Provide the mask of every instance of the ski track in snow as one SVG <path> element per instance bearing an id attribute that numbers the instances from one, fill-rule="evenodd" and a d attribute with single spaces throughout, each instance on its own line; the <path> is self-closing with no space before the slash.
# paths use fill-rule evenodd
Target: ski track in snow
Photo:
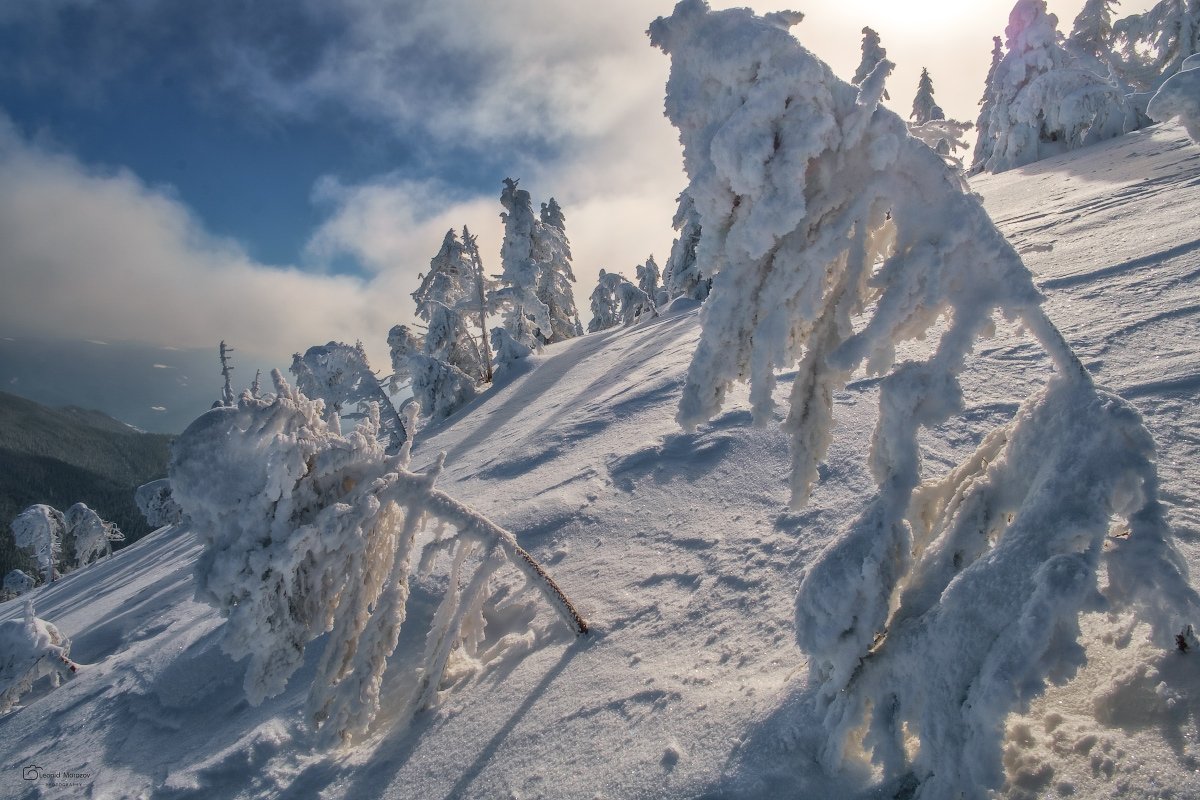
<path id="1" fill-rule="evenodd" d="M 311 751 L 301 709 L 320 646 L 315 646 L 284 694 L 252 709 L 240 693 L 244 668 L 220 652 L 219 617 L 191 599 L 191 566 L 198 550 L 186 530 L 169 528 L 36 594 L 37 613 L 73 639 L 72 657 L 88 667 L 57 691 L 38 690 L 0 721 L 0 797 L 84 797 L 84 789 L 21 782 L 21 767 L 89 773 L 90 796 L 364 798 L 890 797 L 867 767 L 827 777 L 811 761 L 815 723 L 791 624 L 800 571 L 859 510 L 874 488 L 864 463 L 876 406 L 876 382 L 863 376 L 837 397 L 838 436 L 808 508 L 788 510 L 786 439 L 777 424 L 752 426 L 743 388 L 735 389 L 722 415 L 689 435 L 673 421 L 686 366 L 698 336 L 695 310 L 682 309 L 632 327 L 613 329 L 553 346 L 450 419 L 421 431 L 413 457 L 417 470 L 448 453 L 439 486 L 511 530 L 547 567 L 595 628 L 584 640 L 552 627 L 533 651 L 457 675 L 438 709 L 420 714 L 407 729 L 393 725 L 422 646 L 418 636 L 436 603 L 438 575 L 414 582 L 409 618 L 384 683 L 385 702 L 372 738 L 349 752 Z M 1164 496 L 1193 575 L 1200 567 L 1198 390 L 1200 386 L 1200 217 L 1200 152 L 1176 126 L 1161 126 L 972 184 L 1040 281 L 1049 313 L 1100 381 L 1139 406 L 1158 442 Z M 1008 724 L 1009 797 L 1200 797 L 1200 668 L 1189 656 L 1157 656 L 1100 614 L 1086 620 L 1090 661 L 1072 683 L 1054 688 Z M 995 338 L 981 343 L 964 379 L 967 412 L 921 437 L 934 472 L 973 450 L 981 434 L 1012 415 L 1046 373 L 1039 348 L 1003 322 Z M 0 605 L 0 620 L 21 615 L 19 603 Z"/>

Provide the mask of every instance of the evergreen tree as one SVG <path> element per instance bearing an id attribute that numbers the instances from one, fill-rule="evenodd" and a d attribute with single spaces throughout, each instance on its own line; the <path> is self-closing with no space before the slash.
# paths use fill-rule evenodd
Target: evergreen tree
<path id="1" fill-rule="evenodd" d="M 417 314 L 428 325 L 423 347 L 424 354 L 453 366 L 478 382 L 485 378 L 484 356 L 471 328 L 471 312 L 477 302 L 478 291 L 475 265 L 467 248 L 452 228 L 446 234 L 439 252 L 431 259 L 429 272 L 424 276 L 421 285 L 412 295 L 417 305 Z"/>
<path id="2" fill-rule="evenodd" d="M 914 98 L 912 111 L 910 118 L 918 125 L 945 118 L 943 111 L 936 103 L 933 96 L 933 85 L 927 69 L 923 69 L 919 81 L 917 93 Z"/>
<path id="3" fill-rule="evenodd" d="M 878 63 L 886 59 L 887 52 L 885 48 L 881 46 L 881 40 L 879 34 L 870 27 L 863 27 L 862 32 L 863 37 L 861 45 L 862 57 L 859 65 L 851 81 L 855 85 L 861 85 L 875 68 Z M 888 93 L 884 90 L 883 99 L 889 99 Z"/>
<path id="4" fill-rule="evenodd" d="M 1067 49 L 1095 70 L 1103 70 L 1102 74 L 1107 74 L 1111 60 L 1113 32 L 1113 6 L 1119 5 L 1118 0 L 1085 0 L 1084 6 L 1074 20 L 1072 31 L 1066 41 Z"/>
<path id="5" fill-rule="evenodd" d="M 1124 81 L 1143 92 L 1154 91 L 1167 79 L 1181 70 L 1183 61 L 1200 51 L 1200 0 L 1163 0 L 1143 14 L 1130 15 L 1112 25 L 1121 76 Z"/>
<path id="6" fill-rule="evenodd" d="M 295 377 L 298 389 L 308 397 L 323 400 L 328 418 L 359 420 L 375 415 L 387 452 L 398 452 L 407 437 L 400 417 L 370 367 L 362 343 L 358 342 L 353 346 L 338 342 L 330 342 L 326 345 L 310 347 L 304 354 L 295 354 L 290 370 Z M 373 405 L 378 411 L 370 411 Z"/>
<path id="7" fill-rule="evenodd" d="M 994 142 L 990 129 L 990 121 L 994 106 L 992 99 L 992 91 L 995 75 L 1004 55 L 1001 36 L 993 36 L 992 61 L 985 80 L 984 92 L 979 102 L 980 111 L 976 124 L 977 137 L 972 157 L 970 173 L 981 172 L 994 149 Z"/>
<path id="8" fill-rule="evenodd" d="M 708 296 L 712 283 L 712 276 L 701 274 L 697 259 L 697 250 L 701 240 L 701 224 L 699 214 L 689 193 L 685 191 L 678 197 L 678 207 L 672 222 L 673 226 L 680 234 L 673 242 L 663 279 L 664 287 L 669 300 L 681 297 L 703 302 Z"/>
<path id="9" fill-rule="evenodd" d="M 661 272 L 652 255 L 650 255 L 644 265 L 636 265 L 636 275 L 639 288 L 653 300 L 657 298 L 660 288 L 659 283 Z"/>
<path id="10" fill-rule="evenodd" d="M 541 213 L 540 218 L 543 223 L 554 227 L 561 231 L 565 231 L 565 217 L 560 207 L 555 198 L 551 197 L 548 202 L 541 205 Z"/>

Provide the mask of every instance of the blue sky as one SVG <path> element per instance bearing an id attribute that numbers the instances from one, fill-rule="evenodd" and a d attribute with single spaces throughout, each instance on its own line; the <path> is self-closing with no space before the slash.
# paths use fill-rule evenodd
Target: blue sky
<path id="1" fill-rule="evenodd" d="M 652 252 L 662 264 L 670 247 L 675 196 L 684 184 L 676 136 L 661 114 L 667 59 L 648 46 L 644 33 L 650 18 L 671 12 L 672 0 L 561 0 L 303 0 L 171 2 L 164 0 L 41 0 L 0 4 L 0 237 L 0 337 L 36 336 L 142 342 L 167 347 L 213 347 L 221 338 L 286 367 L 292 352 L 331 340 L 363 340 L 377 369 L 386 366 L 386 329 L 413 316 L 409 295 L 449 227 L 472 226 L 490 270 L 499 271 L 499 189 L 504 176 L 520 177 L 537 202 L 554 195 L 564 207 L 579 280 L 575 298 L 586 320 L 587 298 L 601 268 L 628 274 Z M 940 102 L 950 116 L 972 119 L 989 59 L 991 35 L 1002 31 L 1011 1 L 985 0 L 975 4 L 889 0 L 811 0 L 796 35 L 842 75 L 854 72 L 863 25 L 877 28 L 897 69 L 890 82 L 893 108 L 906 115 L 920 69 L 929 66 Z M 1081 2 L 1052 1 L 1067 31 Z M 751 2 L 758 11 L 778 10 L 791 2 Z M 1150 4 L 1127 0 L 1124 14 Z"/>

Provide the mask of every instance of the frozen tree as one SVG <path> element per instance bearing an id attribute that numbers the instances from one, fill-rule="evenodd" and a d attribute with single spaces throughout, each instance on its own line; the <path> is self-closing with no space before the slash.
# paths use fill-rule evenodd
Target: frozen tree
<path id="1" fill-rule="evenodd" d="M 671 17 L 650 24 L 651 41 L 672 57 L 665 112 L 679 130 L 690 192 L 703 223 L 702 257 L 719 265 L 681 399 L 678 419 L 688 430 L 718 413 L 733 381 L 748 381 L 754 417 L 769 421 L 778 372 L 795 369 L 785 428 L 791 439 L 793 504 L 805 503 L 835 430 L 833 398 L 860 368 L 879 377 L 879 412 L 868 461 L 878 490 L 855 522 L 804 572 L 796 605 L 797 640 L 809 657 L 811 700 L 826 725 L 821 761 L 833 770 L 853 740 L 869 751 L 888 779 L 913 775 L 918 798 L 975 797 L 1002 786 L 1004 719 L 1053 679 L 1065 679 L 1080 662 L 1078 614 L 1103 602 L 1109 612 L 1139 611 L 1164 648 L 1200 604 L 1173 544 L 1157 489 L 1152 440 L 1132 405 L 1099 389 L 1044 312 L 1032 275 L 971 193 L 927 147 L 909 137 L 903 120 L 880 105 L 886 61 L 856 88 L 842 81 L 790 36 L 779 18 L 759 18 L 746 9 L 711 12 L 704 0 L 682 0 Z M 985 437 L 978 451 L 940 480 L 923 481 L 919 433 L 946 421 L 965 407 L 959 379 L 976 339 L 991 329 L 995 312 L 1018 321 L 1044 349 L 1056 372 L 1007 425 Z M 895 363 L 898 344 L 927 335 L 938 337 L 927 360 Z M 1129 535 L 1111 539 L 1114 522 Z"/>
<path id="2" fill-rule="evenodd" d="M 224 380 L 221 399 L 214 402 L 214 407 L 222 406 L 231 407 L 235 402 L 235 396 L 232 388 L 231 377 L 234 368 L 231 364 L 230 354 L 236 351 L 232 348 L 228 347 L 223 339 L 219 345 L 219 360 L 221 364 L 221 373 Z"/>
<path id="3" fill-rule="evenodd" d="M 440 249 L 430 262 L 430 269 L 412 296 L 416 302 L 418 316 L 428 324 L 423 345 L 424 354 L 447 364 L 479 381 L 484 377 L 484 356 L 471 329 L 471 313 L 479 302 L 476 269 L 469 251 L 452 228 L 446 234 Z"/>
<path id="4" fill-rule="evenodd" d="M 984 163 L 975 162 L 971 169 L 998 172 L 1012 169 L 1064 151 L 1082 147 L 1135 129 L 1138 117 L 1119 88 L 1089 70 L 1077 67 L 1072 56 L 1058 42 L 1057 17 L 1047 11 L 1045 0 L 1018 0 L 1011 13 L 1006 31 L 1007 52 L 996 67 L 987 89 L 991 110 L 985 126 L 981 122 L 980 135 L 986 134 L 990 141 L 980 147 L 991 152 Z"/>
<path id="5" fill-rule="evenodd" d="M 679 197 L 679 205 L 673 221 L 673 226 L 680 234 L 673 242 L 663 280 L 668 299 L 683 297 L 701 302 L 708 297 L 712 281 L 711 275 L 702 274 L 697 261 L 697 250 L 701 237 L 700 219 L 690 195 L 685 191 Z"/>
<path id="6" fill-rule="evenodd" d="M 1072 30 L 1065 43 L 1067 49 L 1083 62 L 1095 71 L 1105 74 L 1109 72 L 1112 55 L 1113 35 L 1113 6 L 1119 5 L 1118 0 L 1085 0 L 1083 7 L 1074 20 Z"/>
<path id="7" fill-rule="evenodd" d="M 16 596 L 23 594 L 33 589 L 36 583 L 35 579 L 19 569 L 13 569 L 4 577 L 3 586 L 4 591 Z"/>
<path id="8" fill-rule="evenodd" d="M 77 503 L 65 511 L 64 516 L 67 532 L 67 540 L 71 542 L 71 562 L 68 566 L 74 569 L 81 568 L 104 556 L 112 554 L 112 543 L 125 541 L 125 536 L 114 523 L 105 521 L 93 510 L 83 503 Z"/>
<path id="9" fill-rule="evenodd" d="M 933 98 L 933 85 L 927 69 L 923 68 L 919 81 L 917 92 L 914 98 L 912 111 L 910 118 L 918 125 L 945 118 L 943 111 Z"/>
<path id="10" fill-rule="evenodd" d="M 1180 71 L 1185 60 L 1200 51 L 1200 0 L 1162 0 L 1145 13 L 1131 15 L 1113 23 L 1113 35 L 1118 66 L 1124 79 L 1140 91 L 1154 91 L 1168 78 Z"/>
<path id="11" fill-rule="evenodd" d="M 486 323 L 487 293 L 495 288 L 485 275 L 484 267 L 476 239 L 464 224 L 463 229 L 463 244 L 475 274 L 474 288 L 475 310 L 483 355 L 484 381 L 488 383 L 492 382 L 492 356 L 489 345 L 488 329 Z"/>
<path id="12" fill-rule="evenodd" d="M 327 415 L 331 418 L 361 419 L 372 413 L 380 417 L 379 431 L 384 438 L 389 452 L 396 452 L 405 441 L 406 435 L 399 415 L 388 399 L 379 381 L 371 369 L 361 341 L 352 346 L 338 342 L 329 342 L 326 346 L 312 346 L 303 354 L 295 354 L 290 371 L 295 377 L 299 390 L 309 397 L 324 401 Z M 372 406 L 378 410 L 368 411 Z"/>
<path id="13" fill-rule="evenodd" d="M 992 61 L 985 80 L 983 95 L 979 101 L 980 111 L 976 124 L 976 141 L 972 156 L 970 172 L 975 173 L 982 171 L 994 150 L 994 141 L 991 134 L 991 118 L 995 105 L 992 98 L 992 89 L 996 73 L 1004 55 L 1001 37 L 995 35 L 993 42 Z"/>
<path id="14" fill-rule="evenodd" d="M 255 376 L 250 388 L 250 392 L 253 397 L 259 397 L 261 394 L 261 369 L 256 369 Z"/>
<path id="15" fill-rule="evenodd" d="M 644 265 L 636 265 L 637 286 L 652 300 L 657 298 L 659 292 L 660 270 L 654 259 L 653 255 L 650 255 Z"/>
<path id="16" fill-rule="evenodd" d="M 610 273 L 602 268 L 599 273 L 597 285 L 591 294 L 590 301 L 592 317 L 587 329 L 590 334 L 614 327 L 619 323 L 619 302 L 616 296 L 615 288 L 624 278 L 616 273 Z"/>
<path id="17" fill-rule="evenodd" d="M 533 353 L 530 346 L 512 336 L 506 328 L 496 327 L 491 330 L 491 345 L 495 354 L 494 358 L 498 373 L 512 368 L 512 365 L 525 359 Z"/>
<path id="18" fill-rule="evenodd" d="M 390 329 L 387 340 L 389 346 L 391 363 L 393 372 L 389 379 L 389 390 L 395 392 L 399 390 L 401 384 L 411 382 L 412 376 L 410 365 L 411 358 L 422 351 L 423 344 L 421 339 L 406 325 L 396 325 Z"/>
<path id="19" fill-rule="evenodd" d="M 654 301 L 650 295 L 621 276 L 617 276 L 622 278 L 616 285 L 614 290 L 622 324 L 626 326 L 633 324 L 645 316 L 658 316 Z"/>
<path id="20" fill-rule="evenodd" d="M 449 417 L 477 396 L 477 378 L 464 372 L 452 364 L 422 353 L 411 356 L 409 368 L 411 374 L 413 397 L 422 411 L 435 420 Z"/>
<path id="21" fill-rule="evenodd" d="M 957 154 L 959 150 L 965 151 L 968 146 L 965 140 L 965 134 L 973 127 L 971 123 L 944 119 L 936 119 L 920 125 L 909 125 L 909 131 L 912 136 L 923 142 L 937 153 L 950 166 L 959 172 L 964 170 L 963 160 Z"/>
<path id="22" fill-rule="evenodd" d="M 269 401 L 242 395 L 236 408 L 216 408 L 198 419 L 177 439 L 169 472 L 175 496 L 203 548 L 194 568 L 197 600 L 214 606 L 226 619 L 221 647 L 235 659 L 249 658 L 243 686 L 252 705 L 280 692 L 303 662 L 307 644 L 325 635 L 324 648 L 309 689 L 307 715 L 328 743 L 361 740 L 379 709 L 381 680 L 404 623 L 418 533 L 429 520 L 454 531 L 437 545 L 449 554 L 454 565 L 440 605 L 427 630 L 425 653 L 415 677 L 408 714 L 435 703 L 448 658 L 458 645 L 478 644 L 483 612 L 504 568 L 511 569 L 578 634 L 588 627 L 544 570 L 518 544 L 514 536 L 434 487 L 444 456 L 425 474 L 408 471 L 412 440 L 391 456 L 382 446 L 377 413 L 369 413 L 354 432 L 344 436 L 322 415 L 322 405 L 289 386 L 276 370 L 274 395 Z M 409 405 L 405 423 L 411 427 L 417 410 Z"/>
<path id="23" fill-rule="evenodd" d="M 1152 119 L 1159 122 L 1176 120 L 1184 126 L 1193 141 L 1200 143 L 1200 69 L 1184 69 L 1166 80 L 1149 102 L 1146 113 Z"/>
<path id="24" fill-rule="evenodd" d="M 862 32 L 862 41 L 861 46 L 862 56 L 851 82 L 855 85 L 861 85 L 880 62 L 886 60 L 887 50 L 881 46 L 881 40 L 879 34 L 870 27 L 863 27 Z M 883 93 L 883 99 L 890 99 L 885 89 Z"/>
<path id="25" fill-rule="evenodd" d="M 576 334 L 576 313 L 571 285 L 575 280 L 571 266 L 571 253 L 564 229 L 565 219 L 557 203 L 547 204 L 541 219 L 534 217 L 529 192 L 519 188 L 516 180 L 506 178 L 500 201 L 506 210 L 500 215 L 506 227 L 501 249 L 502 271 L 500 288 L 492 292 L 492 306 L 503 311 L 504 326 L 513 338 L 533 348 L 571 338 Z"/>
<path id="26" fill-rule="evenodd" d="M 565 233 L 565 217 L 560 207 L 555 198 L 551 197 L 547 203 L 541 204 L 541 209 L 540 218 L 542 223 L 552 226 Z"/>
<path id="27" fill-rule="evenodd" d="M 25 600 L 23 619 L 11 619 L 0 622 L 0 714 L 10 711 L 40 678 L 49 676 L 53 687 L 59 687 L 61 679 L 77 672 L 78 666 L 69 659 L 70 641 L 52 624 L 35 616 L 32 600 Z"/>
<path id="28" fill-rule="evenodd" d="M 150 527 L 155 529 L 168 525 L 177 524 L 181 519 L 181 512 L 178 505 L 173 498 L 169 479 L 164 478 L 147 483 L 138 487 L 135 493 L 135 501 Z M 252 397 L 259 398 L 259 394 L 251 393 Z"/>
<path id="29" fill-rule="evenodd" d="M 59 576 L 59 565 L 64 541 L 67 531 L 66 522 L 61 512 L 48 505 L 36 504 L 25 509 L 10 523 L 16 545 L 31 552 L 42 572 L 43 580 L 49 584 Z"/>

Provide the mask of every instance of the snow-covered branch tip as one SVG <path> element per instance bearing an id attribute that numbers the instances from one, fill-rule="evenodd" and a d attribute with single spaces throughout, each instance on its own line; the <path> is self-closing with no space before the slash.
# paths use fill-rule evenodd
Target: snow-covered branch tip
<path id="1" fill-rule="evenodd" d="M 650 24 L 650 41 L 672 57 L 665 112 L 680 132 L 690 197 L 699 220 L 698 263 L 714 279 L 677 417 L 688 430 L 717 414 L 733 381 L 748 381 L 755 418 L 770 419 L 777 374 L 797 364 L 785 429 L 791 434 L 793 503 L 806 502 L 834 434 L 834 396 L 859 368 L 879 377 L 879 414 L 868 459 L 878 492 L 856 521 L 807 569 L 796 601 L 796 627 L 828 733 L 822 762 L 835 769 L 853 741 L 870 750 L 889 778 L 913 773 L 919 798 L 974 796 L 1003 785 L 1004 717 L 1042 689 L 1049 676 L 1069 675 L 1079 662 L 1079 614 L 1102 603 L 1112 612 L 1138 612 L 1163 648 L 1200 610 L 1159 501 L 1153 441 L 1132 405 L 1099 390 L 1046 314 L 1030 273 L 975 198 L 935 152 L 909 135 L 903 120 L 878 104 L 889 64 L 881 59 L 862 75 L 862 89 L 839 80 L 776 20 L 742 9 L 712 12 L 703 0 L 682 0 L 671 15 Z M 1020 323 L 1040 343 L 1055 371 L 1046 386 L 941 482 L 923 475 L 919 435 L 965 409 L 960 378 L 975 342 L 992 329 L 995 313 Z M 896 363 L 898 344 L 928 335 L 940 337 L 928 360 Z M 1126 538 L 1109 537 L 1115 524 L 1130 532 Z M 1102 565 L 1108 585 L 1097 585 Z"/>
<path id="2" fill-rule="evenodd" d="M 353 433 L 343 437 L 323 414 L 322 404 L 292 388 L 275 372 L 275 394 L 259 399 L 244 393 L 235 409 L 216 408 L 195 421 L 175 443 L 170 474 L 175 499 L 204 547 L 195 567 L 197 599 L 215 605 L 227 618 L 222 647 L 235 658 L 250 657 L 244 686 L 252 704 L 281 692 L 303 660 L 306 645 L 321 634 L 330 633 L 309 691 L 307 713 L 326 743 L 350 743 L 364 736 L 379 709 L 382 678 L 406 617 L 418 535 L 430 521 L 454 532 L 428 546 L 437 548 L 424 564 L 445 551 L 454 565 L 439 608 L 425 635 L 425 654 L 416 675 L 408 714 L 435 704 L 448 665 L 455 660 L 477 667 L 536 643 L 549 630 L 529 627 L 541 599 L 576 636 L 587 632 L 588 625 L 556 583 L 507 531 L 434 487 L 442 460 L 425 473 L 410 472 L 411 437 L 391 456 L 378 436 L 378 413 L 369 414 Z M 516 587 L 500 571 L 511 566 L 524 581 Z M 405 408 L 405 424 L 411 431 L 417 408 Z M 513 606 L 530 607 L 530 613 L 513 615 Z"/>

